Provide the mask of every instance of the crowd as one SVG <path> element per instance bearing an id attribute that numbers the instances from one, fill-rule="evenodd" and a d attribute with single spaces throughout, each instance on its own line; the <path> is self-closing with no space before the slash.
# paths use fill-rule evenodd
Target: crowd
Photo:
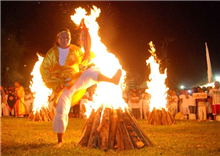
<path id="1" fill-rule="evenodd" d="M 218 81 L 214 82 L 214 87 L 211 86 L 207 87 L 202 87 L 198 86 L 191 89 L 169 89 L 167 93 L 167 102 L 166 107 L 169 112 L 174 118 L 179 119 L 183 114 L 186 119 L 196 119 L 199 121 L 216 120 L 216 115 L 220 115 L 220 86 Z M 31 112 L 33 108 L 33 104 L 34 96 L 29 88 L 24 88 L 17 82 L 15 82 L 15 87 L 8 86 L 6 87 L 1 87 L 1 111 L 0 115 L 7 116 L 12 116 L 21 117 L 28 116 Z M 150 109 L 149 105 L 150 101 L 150 95 L 143 89 L 139 89 L 135 88 L 127 91 L 125 89 L 122 96 L 125 102 L 127 103 L 130 110 L 136 119 L 147 119 L 150 113 Z M 69 111 L 77 116 L 74 117 L 85 118 L 86 107 L 85 106 L 89 100 L 91 101 L 97 85 L 93 85 L 87 89 L 84 95 L 80 101 L 73 107 Z M 48 99 L 49 103 L 48 107 L 55 115 L 56 110 L 53 105 L 52 94 Z M 194 93 L 205 93 L 205 96 L 201 97 L 193 97 Z"/>
<path id="2" fill-rule="evenodd" d="M 31 113 L 32 109 L 33 99 L 34 99 L 33 94 L 30 90 L 29 88 L 24 88 L 17 80 L 16 82 L 15 80 L 13 88 L 12 86 L 4 86 L 6 87 L 1 86 L 1 95 L 0 93 L 1 99 L 1 107 L 0 111 L 1 111 L 0 115 L 3 116 L 8 116 L 23 117 L 27 116 Z"/>
<path id="3" fill-rule="evenodd" d="M 214 87 L 211 86 L 207 87 L 202 87 L 198 86 L 191 89 L 169 89 L 167 93 L 167 96 L 166 101 L 167 99 L 166 107 L 170 114 L 176 119 L 180 119 L 180 117 L 184 116 L 183 120 L 184 119 L 196 119 L 199 121 L 212 120 L 216 120 L 216 116 L 220 114 L 220 86 L 218 81 L 214 82 Z M 150 95 L 143 90 L 144 89 L 139 90 L 135 88 L 135 89 L 123 92 L 123 97 L 125 101 L 128 105 L 130 110 L 134 116 L 138 119 L 147 119 L 148 116 L 150 112 L 150 106 L 149 108 L 150 99 Z M 200 94 L 196 97 L 194 93 L 206 93 L 204 94 Z"/>

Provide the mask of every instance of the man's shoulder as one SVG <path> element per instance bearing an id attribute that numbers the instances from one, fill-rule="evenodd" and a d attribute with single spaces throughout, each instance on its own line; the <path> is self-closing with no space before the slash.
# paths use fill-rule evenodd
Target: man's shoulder
<path id="1" fill-rule="evenodd" d="M 81 48 L 73 44 L 70 44 L 70 51 L 74 52 L 77 51 L 81 51 Z"/>

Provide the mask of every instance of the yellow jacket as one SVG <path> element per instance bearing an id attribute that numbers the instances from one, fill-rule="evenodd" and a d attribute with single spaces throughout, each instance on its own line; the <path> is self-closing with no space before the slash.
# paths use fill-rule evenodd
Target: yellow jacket
<path id="1" fill-rule="evenodd" d="M 79 64 L 81 64 L 85 65 L 87 61 L 92 56 L 85 55 L 80 48 L 76 46 L 71 44 L 69 50 L 64 66 L 59 65 L 59 50 L 57 45 L 53 46 L 46 54 L 40 68 L 40 73 L 41 71 L 42 78 L 48 88 L 50 88 L 57 93 L 58 93 L 58 98 L 61 94 L 63 90 L 63 89 L 59 87 L 64 84 L 65 80 L 70 78 L 72 80 L 76 82 L 82 73 L 79 68 Z M 76 104 L 82 97 L 87 89 L 84 89 L 75 94 L 73 98 L 72 99 L 72 105 Z"/>

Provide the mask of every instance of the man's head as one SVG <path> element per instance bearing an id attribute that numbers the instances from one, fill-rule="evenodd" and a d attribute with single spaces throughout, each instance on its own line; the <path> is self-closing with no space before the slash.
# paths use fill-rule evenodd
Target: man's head
<path id="1" fill-rule="evenodd" d="M 69 47 L 71 40 L 71 34 L 69 30 L 70 29 L 61 29 L 57 35 L 57 42 L 59 47 L 64 49 Z"/>
<path id="2" fill-rule="evenodd" d="M 218 81 L 215 81 L 214 84 L 214 88 L 218 89 L 220 85 Z"/>
<path id="3" fill-rule="evenodd" d="M 20 85 L 18 81 L 15 81 L 14 83 L 15 87 L 19 87 Z"/>

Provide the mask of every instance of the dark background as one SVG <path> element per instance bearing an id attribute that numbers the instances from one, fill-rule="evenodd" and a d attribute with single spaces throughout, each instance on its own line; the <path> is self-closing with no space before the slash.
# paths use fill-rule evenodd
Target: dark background
<path id="1" fill-rule="evenodd" d="M 184 84 L 187 87 L 191 87 L 208 82 L 207 75 L 207 66 L 206 59 L 205 42 L 207 42 L 212 66 L 213 77 L 220 74 L 220 4 L 218 1 L 208 2 L 199 1 L 195 2 L 173 1 L 168 2 L 164 1 L 141 1 L 137 2 L 133 1 L 101 1 L 94 2 L 76 1 L 67 1 L 63 2 L 57 1 L 28 1 L 30 2 L 21 1 L 11 2 L 1 1 L 1 69 L 2 79 L 5 83 L 9 77 L 11 81 L 15 79 L 20 79 L 24 85 L 29 85 L 31 78 L 30 74 L 37 59 L 37 52 L 44 55 L 54 43 L 57 32 L 62 28 L 66 27 L 70 29 L 72 34 L 72 43 L 76 44 L 79 37 L 79 31 L 74 30 L 76 26 L 69 17 L 75 13 L 75 9 L 80 6 L 89 12 L 93 4 L 102 10 L 100 16 L 97 20 L 100 27 L 100 36 L 102 41 L 109 50 L 112 53 L 118 58 L 123 68 L 129 76 L 135 78 L 136 84 L 140 84 L 148 78 L 149 69 L 146 65 L 146 61 L 150 55 L 148 42 L 153 41 L 156 49 L 156 53 L 161 62 L 161 72 L 167 67 L 167 84 L 169 88 L 179 87 Z M 10 67 L 7 72 L 6 67 Z"/>

